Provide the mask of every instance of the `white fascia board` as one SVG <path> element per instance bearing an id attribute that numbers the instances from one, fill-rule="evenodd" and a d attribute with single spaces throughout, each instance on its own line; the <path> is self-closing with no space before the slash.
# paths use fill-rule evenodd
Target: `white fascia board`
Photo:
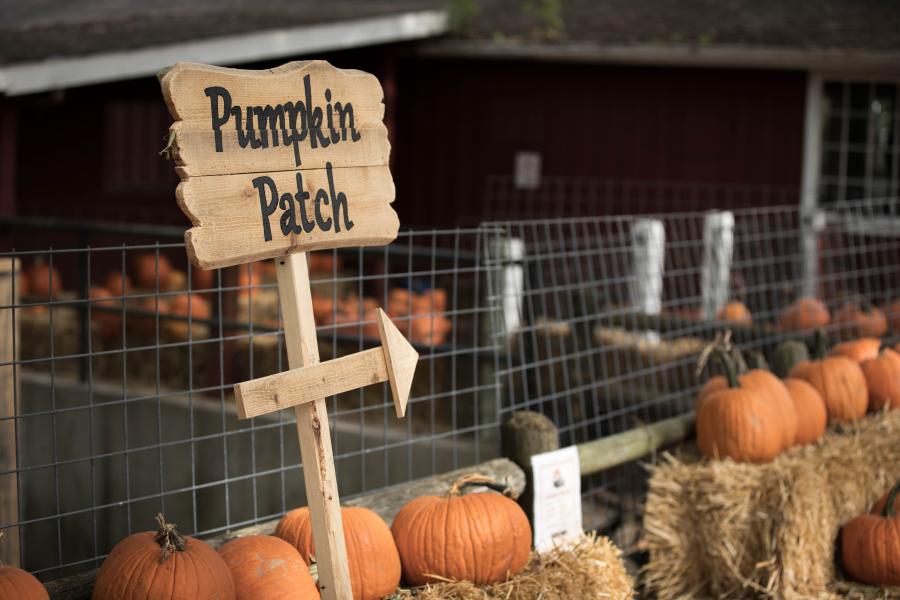
<path id="1" fill-rule="evenodd" d="M 154 75 L 161 69 L 180 61 L 192 61 L 223 66 L 387 43 L 419 39 L 441 35 L 449 29 L 445 11 L 432 10 L 402 13 L 396 15 L 261 31 L 145 48 L 65 58 L 51 58 L 41 61 L 0 66 L 0 92 L 10 96 L 41 92 Z"/>

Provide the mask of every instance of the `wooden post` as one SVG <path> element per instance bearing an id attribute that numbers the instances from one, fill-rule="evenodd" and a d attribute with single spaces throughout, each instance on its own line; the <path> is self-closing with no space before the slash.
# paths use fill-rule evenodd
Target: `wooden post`
<path id="1" fill-rule="evenodd" d="M 19 522 L 18 501 L 16 423 L 17 407 L 15 401 L 18 397 L 17 388 L 18 383 L 13 365 L 0 366 L 0 432 L 0 472 L 12 472 L 0 477 L 0 527 Z M 16 359 L 18 328 L 18 309 L 9 308 L 19 302 L 19 290 L 15 284 L 20 268 L 18 259 L 1 259 L 0 264 L 0 363 L 13 363 Z M 0 560 L 5 565 L 19 566 L 19 527 L 2 529 L 6 536 L 0 542 Z"/>
<path id="2" fill-rule="evenodd" d="M 352 600 L 339 496 L 334 465 L 326 403 L 325 398 L 294 407 L 304 472 L 304 478 L 316 549 L 320 592 L 323 598 L 342 600 Z M 300 252 L 276 260 L 278 288 L 289 368 L 294 369 L 319 363 L 319 353 L 313 312 L 306 253 Z"/>
<path id="3" fill-rule="evenodd" d="M 290 371 L 234 386 L 239 417 L 245 418 L 294 407 L 316 554 L 320 595 L 326 600 L 353 600 L 325 399 L 330 395 L 388 379 L 397 414 L 403 417 L 418 356 L 383 311 L 378 311 L 377 323 L 383 347 L 320 364 L 306 253 L 311 250 L 385 244 L 395 240 L 400 223 L 391 205 L 395 189 L 388 165 L 389 145 L 383 120 L 383 92 L 377 79 L 361 71 L 336 69 L 322 61 L 306 61 L 258 72 L 179 62 L 159 77 L 164 97 L 176 122 L 171 126 L 168 151 L 174 156 L 181 181 L 176 193 L 179 205 L 195 226 L 185 233 L 186 250 L 193 263 L 203 269 L 221 268 L 269 258 L 275 259 L 280 304 Z M 241 113 L 259 117 L 255 122 L 239 118 Z"/>
<path id="4" fill-rule="evenodd" d="M 524 471 L 526 475 L 526 485 L 524 493 L 520 496 L 519 501 L 531 521 L 533 520 L 533 490 L 534 484 L 530 458 L 535 455 L 559 449 L 558 430 L 551 420 L 542 414 L 531 411 L 517 411 L 501 427 L 503 455 L 519 465 Z"/>

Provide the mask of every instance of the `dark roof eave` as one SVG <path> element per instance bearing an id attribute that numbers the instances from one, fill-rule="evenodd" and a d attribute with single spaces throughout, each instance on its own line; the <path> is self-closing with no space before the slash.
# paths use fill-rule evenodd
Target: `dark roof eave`
<path id="1" fill-rule="evenodd" d="M 435 57 L 585 63 L 598 63 L 653 66 L 801 70 L 825 73 L 852 71 L 856 74 L 869 73 L 894 76 L 900 75 L 900 52 L 877 52 L 861 50 L 733 46 L 716 44 L 704 45 L 655 45 L 651 44 L 611 45 L 589 41 L 542 41 L 442 39 L 425 43 L 417 51 L 420 55 Z"/>

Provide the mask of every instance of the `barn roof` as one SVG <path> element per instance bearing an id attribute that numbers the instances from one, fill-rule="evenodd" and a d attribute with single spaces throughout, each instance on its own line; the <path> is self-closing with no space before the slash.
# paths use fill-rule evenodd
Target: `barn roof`
<path id="1" fill-rule="evenodd" d="M 448 56 L 541 58 L 553 60 L 586 60 L 650 64 L 684 64 L 829 69 L 866 67 L 877 71 L 900 70 L 900 2 L 893 0 L 77 0 L 0 0 L 0 92 L 21 93 L 146 75 L 178 58 L 230 64 L 302 55 L 336 49 L 414 39 L 438 38 L 423 46 L 422 52 Z"/>

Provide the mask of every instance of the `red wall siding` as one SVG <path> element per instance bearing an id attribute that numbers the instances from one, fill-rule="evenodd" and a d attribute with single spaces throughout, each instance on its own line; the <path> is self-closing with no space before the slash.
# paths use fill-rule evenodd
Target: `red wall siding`
<path id="1" fill-rule="evenodd" d="M 459 222 L 460 217 L 478 216 L 488 175 L 512 173 L 515 152 L 522 150 L 542 153 L 544 175 L 748 185 L 799 186 L 801 172 L 805 74 L 798 72 L 629 67 L 512 62 L 417 60 L 405 62 L 400 75 L 400 105 L 395 176 L 402 222 L 407 225 L 446 226 Z M 658 206 L 672 211 L 678 206 Z"/>

